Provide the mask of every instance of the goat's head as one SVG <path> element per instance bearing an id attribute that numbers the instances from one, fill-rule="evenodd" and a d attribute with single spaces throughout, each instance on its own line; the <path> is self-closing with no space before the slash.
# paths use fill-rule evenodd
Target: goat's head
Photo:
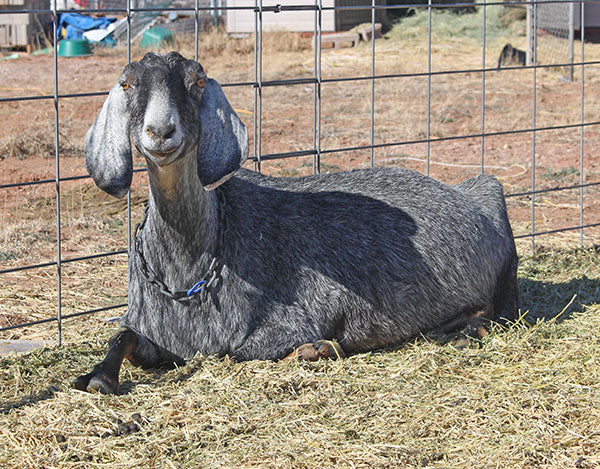
<path id="1" fill-rule="evenodd" d="M 174 51 L 162 56 L 150 53 L 141 60 L 127 65 L 117 84 L 113 86 L 98 116 L 86 135 L 85 150 L 86 168 L 98 186 L 109 194 L 120 197 L 126 194 L 131 184 L 132 174 L 131 142 L 150 164 L 161 166 L 169 165 L 180 158 L 196 155 L 198 160 L 198 175 L 203 186 L 209 189 L 217 185 L 239 168 L 247 157 L 248 149 L 248 140 L 246 128 L 234 112 L 217 82 L 208 78 L 198 62 L 186 59 Z"/>

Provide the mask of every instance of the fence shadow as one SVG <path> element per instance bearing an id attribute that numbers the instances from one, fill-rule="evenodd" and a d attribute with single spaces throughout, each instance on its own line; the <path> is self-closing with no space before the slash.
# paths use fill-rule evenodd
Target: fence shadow
<path id="1" fill-rule="evenodd" d="M 575 278 L 565 282 L 556 282 L 542 281 L 525 278 L 519 279 L 519 288 L 521 296 L 521 311 L 526 313 L 525 318 L 529 323 L 534 323 L 539 320 L 549 320 L 560 314 L 559 322 L 566 319 L 575 313 L 582 312 L 585 306 L 600 302 L 600 279 L 592 279 L 585 276 L 579 278 Z"/>
<path id="2" fill-rule="evenodd" d="M 12 410 L 18 409 L 23 407 L 37 403 L 54 397 L 55 390 L 51 388 L 47 388 L 40 391 L 33 393 L 28 394 L 24 396 L 13 401 L 0 404 L 0 414 L 8 414 Z"/>

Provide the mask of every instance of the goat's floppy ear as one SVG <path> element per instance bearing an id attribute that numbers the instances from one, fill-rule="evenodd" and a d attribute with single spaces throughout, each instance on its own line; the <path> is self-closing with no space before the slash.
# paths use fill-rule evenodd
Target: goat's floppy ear
<path id="1" fill-rule="evenodd" d="M 230 177 L 244 163 L 248 155 L 248 137 L 246 128 L 234 111 L 224 94 L 220 86 L 215 80 L 209 79 L 205 85 L 202 98 L 199 115 L 201 131 L 198 143 L 198 176 L 205 189 L 210 190 L 215 188 Z"/>
<path id="2" fill-rule="evenodd" d="M 132 178 L 132 157 L 129 133 L 129 114 L 127 110 L 125 92 L 120 85 L 116 83 L 111 90 L 103 106 L 94 123 L 86 134 L 84 155 L 86 168 L 98 187 L 109 194 L 119 198 L 123 197 L 129 189 Z"/>

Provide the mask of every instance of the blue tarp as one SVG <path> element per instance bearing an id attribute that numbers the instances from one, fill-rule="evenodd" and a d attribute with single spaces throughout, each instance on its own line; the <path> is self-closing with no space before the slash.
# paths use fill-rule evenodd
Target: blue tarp
<path id="1" fill-rule="evenodd" d="M 100 17 L 96 18 L 78 13 L 62 13 L 59 18 L 59 24 L 58 33 L 60 37 L 60 32 L 64 27 L 66 32 L 65 39 L 77 39 L 82 38 L 83 32 L 94 29 L 106 29 L 109 25 L 117 20 L 117 18 L 107 17 Z"/>

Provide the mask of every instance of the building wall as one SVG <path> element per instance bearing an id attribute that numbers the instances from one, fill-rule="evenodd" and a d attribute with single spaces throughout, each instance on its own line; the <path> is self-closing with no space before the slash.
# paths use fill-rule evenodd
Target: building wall
<path id="1" fill-rule="evenodd" d="M 600 2 L 596 1 L 586 1 L 585 4 L 584 11 L 585 19 L 584 23 L 585 27 L 596 28 L 600 28 Z M 580 4 L 576 3 L 574 10 L 574 26 L 577 31 L 581 29 L 580 25 L 581 11 Z"/>
<path id="2" fill-rule="evenodd" d="M 279 13 L 267 12 L 263 13 L 263 31 L 290 31 L 301 32 L 314 31 L 315 27 L 315 11 L 284 11 Z M 255 13 L 251 10 L 227 10 L 226 24 L 227 32 L 232 34 L 247 33 L 252 33 L 255 29 Z M 335 31 L 335 15 L 333 10 L 324 10 L 322 16 L 322 31 L 327 32 Z M 231 7 L 254 6 L 254 1 L 250 0 L 227 0 L 227 6 Z M 274 6 L 282 3 L 281 0 L 262 0 L 263 7 Z M 315 5 L 315 0 L 294 0 L 293 5 Z M 334 0 L 323 0 L 323 7 L 334 7 Z"/>

